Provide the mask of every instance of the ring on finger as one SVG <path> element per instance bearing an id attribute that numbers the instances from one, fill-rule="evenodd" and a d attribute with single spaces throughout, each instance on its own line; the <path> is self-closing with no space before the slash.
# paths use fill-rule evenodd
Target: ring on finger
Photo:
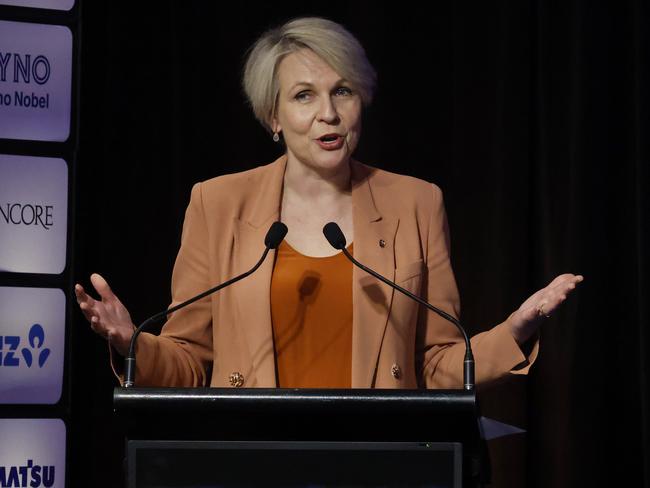
<path id="1" fill-rule="evenodd" d="M 546 304 L 541 304 L 538 308 L 537 312 L 539 317 L 543 316 L 547 318 L 548 318 L 552 315 L 548 314 L 546 314 L 544 310 L 544 305 Z"/>

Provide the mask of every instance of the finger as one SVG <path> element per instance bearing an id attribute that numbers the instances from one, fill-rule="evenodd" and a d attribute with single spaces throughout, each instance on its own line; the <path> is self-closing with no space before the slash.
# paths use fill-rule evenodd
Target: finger
<path id="1" fill-rule="evenodd" d="M 104 338 L 108 337 L 107 336 L 107 330 L 101 323 L 101 322 L 97 316 L 93 316 L 92 318 L 91 316 L 91 329 L 97 334 Z"/>
<path id="2" fill-rule="evenodd" d="M 86 293 L 81 285 L 77 284 L 75 287 L 75 292 L 77 299 L 78 304 L 80 305 L 84 303 L 88 304 L 90 307 L 94 306 L 95 299 Z"/>
<path id="3" fill-rule="evenodd" d="M 77 295 L 77 301 L 81 311 L 86 319 L 90 321 L 93 315 L 95 315 L 97 311 L 96 308 L 98 303 L 95 299 L 90 296 L 86 294 L 81 285 L 75 285 L 75 291 Z"/>
<path id="4" fill-rule="evenodd" d="M 84 302 L 79 304 L 80 309 L 85 318 L 89 321 L 91 321 L 91 320 L 94 315 L 93 309 L 90 307 Z"/>
<path id="5" fill-rule="evenodd" d="M 84 289 L 81 285 L 77 283 L 74 288 L 75 294 L 77 301 L 81 300 L 85 300 L 85 299 L 88 295 L 86 294 Z"/>
<path id="6" fill-rule="evenodd" d="M 584 280 L 584 277 L 580 275 L 573 275 L 561 283 L 554 288 L 555 291 L 567 294 L 576 288 L 578 284 Z"/>
<path id="7" fill-rule="evenodd" d="M 552 288 L 562 283 L 573 276 L 573 275 L 568 273 L 564 273 L 555 277 L 547 286 L 547 288 Z"/>
<path id="8" fill-rule="evenodd" d="M 103 300 L 115 300 L 115 296 L 107 282 L 102 276 L 97 273 L 93 273 L 90 278 L 92 284 Z"/>
<path id="9" fill-rule="evenodd" d="M 540 302 L 537 307 L 538 313 L 541 317 L 543 315 L 548 317 L 565 301 L 567 297 L 567 293 L 560 290 L 553 290 L 548 292 Z"/>
<path id="10" fill-rule="evenodd" d="M 576 288 L 576 283 L 573 281 L 569 281 L 564 288 L 564 293 L 568 295 L 570 293 Z"/>
<path id="11" fill-rule="evenodd" d="M 570 280 L 566 280 L 558 284 L 548 290 L 548 293 L 557 294 L 565 294 L 569 292 L 574 289 L 575 289 L 575 285 L 574 281 Z"/>
<path id="12" fill-rule="evenodd" d="M 547 286 L 547 288 L 554 288 L 558 286 L 561 286 L 575 279 L 575 275 L 574 275 L 570 273 L 567 273 L 556 276 Z"/>
<path id="13" fill-rule="evenodd" d="M 571 274 L 567 274 L 565 275 L 561 275 L 557 277 L 547 287 L 547 289 L 557 292 L 566 293 L 571 290 L 575 289 L 576 285 L 584 279 L 581 275 L 576 276 Z"/>
<path id="14" fill-rule="evenodd" d="M 91 316 L 90 323 L 90 327 L 95 333 L 100 334 L 101 329 L 98 321 L 96 316 Z"/>

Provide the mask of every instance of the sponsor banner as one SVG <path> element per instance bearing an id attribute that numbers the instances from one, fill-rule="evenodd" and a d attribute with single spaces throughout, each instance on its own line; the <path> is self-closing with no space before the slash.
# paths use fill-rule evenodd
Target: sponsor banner
<path id="1" fill-rule="evenodd" d="M 62 419 L 0 419 L 0 487 L 44 487 L 63 488 L 65 484 L 66 427 Z"/>
<path id="2" fill-rule="evenodd" d="M 74 0 L 0 0 L 0 5 L 15 6 L 38 8 L 57 10 L 70 10 L 74 5 Z"/>
<path id="3" fill-rule="evenodd" d="M 67 141 L 70 131 L 72 64 L 72 34 L 68 27 L 62 26 L 5 21 L 0 21 L 0 138 L 47 141 Z"/>
<path id="4" fill-rule="evenodd" d="M 59 274 L 63 272 L 66 264 L 67 224 L 68 169 L 64 159 L 39 157 L 6 155 L 0 154 L 0 272 Z"/>
<path id="5" fill-rule="evenodd" d="M 66 298 L 60 289 L 9 287 L 0 287 L 0 404 L 56 404 L 61 397 L 64 365 L 65 323 Z"/>

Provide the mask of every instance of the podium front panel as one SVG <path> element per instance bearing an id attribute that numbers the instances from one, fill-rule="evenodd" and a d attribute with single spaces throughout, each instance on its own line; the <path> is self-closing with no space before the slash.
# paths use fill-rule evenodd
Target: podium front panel
<path id="1" fill-rule="evenodd" d="M 462 444 L 457 442 L 366 442 L 248 441 L 151 441 L 133 440 L 127 442 L 127 488 L 153 488 L 200 487 L 204 488 L 281 487 L 309 488 L 320 487 L 393 487 L 458 488 L 462 487 Z"/>

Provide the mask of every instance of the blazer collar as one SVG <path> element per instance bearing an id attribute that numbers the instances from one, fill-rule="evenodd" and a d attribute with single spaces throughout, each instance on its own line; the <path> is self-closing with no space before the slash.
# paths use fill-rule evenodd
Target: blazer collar
<path id="1" fill-rule="evenodd" d="M 265 167 L 261 178 L 263 183 L 258 186 L 256 196 L 249 213 L 244 219 L 252 226 L 257 228 L 267 223 L 273 218 L 279 218 L 284 178 L 288 155 L 284 154 Z M 363 164 L 351 157 L 352 197 L 355 212 L 354 216 L 370 222 L 379 221 L 382 217 L 375 204 L 369 181 L 374 169 Z"/>
<path id="2" fill-rule="evenodd" d="M 377 280 L 355 266 L 353 270 L 353 333 L 352 356 L 352 388 L 369 388 L 374 386 L 374 375 L 393 296 L 393 289 Z M 351 165 L 354 241 L 354 256 L 360 262 L 393 280 L 395 265 L 394 242 L 398 224 L 398 219 L 382 216 L 376 205 L 372 185 L 372 174 L 375 170 L 351 158 Z M 246 386 L 276 387 L 274 351 L 270 304 L 270 290 L 275 251 L 271 251 L 265 262 L 254 275 L 235 285 L 238 305 L 238 322 L 243 329 L 258 383 Z M 250 268 L 264 251 L 264 238 L 271 224 L 280 218 L 282 191 L 287 159 L 286 153 L 266 166 L 256 189 L 256 195 L 249 212 L 236 219 L 234 248 L 236 272 L 242 272 Z"/>

